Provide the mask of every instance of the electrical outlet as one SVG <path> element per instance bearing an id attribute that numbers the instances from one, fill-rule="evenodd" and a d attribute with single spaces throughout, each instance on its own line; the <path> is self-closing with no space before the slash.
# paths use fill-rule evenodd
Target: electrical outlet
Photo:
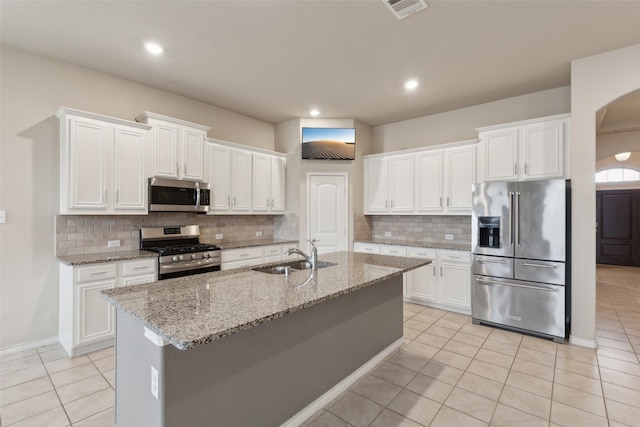
<path id="1" fill-rule="evenodd" d="M 260 237 L 263 236 L 263 232 L 261 231 L 257 231 L 256 233 L 256 237 Z"/>
<path id="2" fill-rule="evenodd" d="M 5 224 L 7 221 L 7 215 L 5 210 L 0 210 L 0 224 Z"/>
<path id="3" fill-rule="evenodd" d="M 452 240 L 454 239 L 454 235 L 452 234 L 445 234 L 445 239 L 448 240 Z"/>
<path id="4" fill-rule="evenodd" d="M 222 239 L 223 239 L 223 234 L 215 234 L 215 239 L 219 240 Z"/>
<path id="5" fill-rule="evenodd" d="M 158 394 L 159 382 L 158 373 L 157 369 L 152 366 L 151 367 L 151 392 L 153 396 L 157 399 L 158 399 Z"/>
<path id="6" fill-rule="evenodd" d="M 115 248 L 120 247 L 121 243 L 120 240 L 109 240 L 108 243 L 107 247 L 110 248 Z"/>
<path id="7" fill-rule="evenodd" d="M 384 236 L 387 237 L 391 237 L 392 234 L 393 233 L 388 231 L 384 233 Z"/>

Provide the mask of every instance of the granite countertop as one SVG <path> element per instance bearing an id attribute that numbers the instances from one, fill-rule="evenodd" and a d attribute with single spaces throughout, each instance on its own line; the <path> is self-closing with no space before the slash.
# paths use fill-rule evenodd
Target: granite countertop
<path id="1" fill-rule="evenodd" d="M 102 292 L 103 297 L 117 308 L 129 314 L 146 327 L 161 336 L 177 348 L 185 350 L 209 343 L 319 303 L 376 283 L 430 263 L 430 260 L 387 256 L 349 252 L 339 252 L 320 256 L 320 260 L 332 262 L 336 265 L 318 269 L 312 276 L 310 270 L 294 271 L 289 276 L 267 274 L 247 268 L 200 274 L 165 280 L 154 283 L 106 290 Z"/>
<path id="2" fill-rule="evenodd" d="M 375 238 L 377 239 L 362 239 L 354 240 L 354 242 L 367 243 L 391 245 L 413 247 L 427 248 L 449 250 L 471 251 L 471 244 L 432 242 L 420 242 L 410 241 L 390 240 Z"/>
<path id="3" fill-rule="evenodd" d="M 58 257 L 59 261 L 66 265 L 73 266 L 122 261 L 149 258 L 157 258 L 158 254 L 157 253 L 141 250 L 129 250 L 127 251 L 123 251 L 100 253 L 83 255 L 63 256 Z"/>

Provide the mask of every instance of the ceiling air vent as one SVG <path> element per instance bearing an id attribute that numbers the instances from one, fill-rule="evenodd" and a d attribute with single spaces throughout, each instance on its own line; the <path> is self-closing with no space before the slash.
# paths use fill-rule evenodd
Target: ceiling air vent
<path id="1" fill-rule="evenodd" d="M 403 19 L 419 11 L 427 8 L 428 6 L 424 0 L 382 0 L 386 5 L 398 19 Z"/>

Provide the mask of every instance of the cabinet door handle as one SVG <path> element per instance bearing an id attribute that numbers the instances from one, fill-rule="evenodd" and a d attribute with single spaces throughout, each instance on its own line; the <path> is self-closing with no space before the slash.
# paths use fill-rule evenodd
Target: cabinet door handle
<path id="1" fill-rule="evenodd" d="M 385 200 L 385 208 L 388 208 L 388 200 Z"/>
<path id="2" fill-rule="evenodd" d="M 440 197 L 439 200 L 439 207 L 442 207 L 442 197 Z"/>
<path id="3" fill-rule="evenodd" d="M 103 275 L 108 273 L 105 271 L 101 271 L 103 272 L 95 272 L 90 274 L 90 276 L 98 276 Z"/>
<path id="4" fill-rule="evenodd" d="M 436 274 L 436 268 L 434 264 L 433 266 L 433 275 L 435 278 Z"/>
<path id="5" fill-rule="evenodd" d="M 141 270 L 145 270 L 149 268 L 150 267 L 137 267 L 133 269 L 137 271 Z"/>
<path id="6" fill-rule="evenodd" d="M 517 177 L 518 172 L 518 168 L 517 164 L 514 164 L 514 175 L 516 175 Z"/>
<path id="7" fill-rule="evenodd" d="M 233 205 L 234 207 L 238 205 L 237 204 L 236 198 L 234 195 L 233 201 Z"/>
<path id="8" fill-rule="evenodd" d="M 105 189 L 105 204 L 107 203 L 108 199 L 108 191 L 109 190 Z"/>
<path id="9" fill-rule="evenodd" d="M 528 171 L 528 165 L 529 164 L 525 163 L 524 168 L 524 174 L 527 175 Z"/>
<path id="10" fill-rule="evenodd" d="M 118 205 L 119 201 L 119 190 L 116 190 L 115 199 L 115 205 Z"/>
<path id="11" fill-rule="evenodd" d="M 266 207 L 270 207 L 270 201 L 267 197 L 266 202 Z"/>
<path id="12" fill-rule="evenodd" d="M 447 202 L 447 207 L 451 206 L 450 205 L 450 198 L 448 197 L 446 198 Z"/>
<path id="13" fill-rule="evenodd" d="M 229 207 L 230 205 L 230 195 L 229 197 L 228 195 L 227 200 L 226 206 Z"/>
<path id="14" fill-rule="evenodd" d="M 176 176 L 180 175 L 179 174 L 179 165 L 177 161 L 176 166 Z"/>
<path id="15" fill-rule="evenodd" d="M 183 166 L 183 172 L 185 176 L 187 173 L 187 167 L 185 163 Z"/>
<path id="16" fill-rule="evenodd" d="M 443 274 L 443 270 L 441 266 L 440 268 L 440 275 L 442 278 Z"/>
<path id="17" fill-rule="evenodd" d="M 392 209 L 394 206 L 392 198 L 391 201 L 391 203 L 390 204 Z"/>
<path id="18" fill-rule="evenodd" d="M 243 253 L 245 254 L 240 254 L 240 257 L 246 257 L 250 255 L 247 253 Z"/>

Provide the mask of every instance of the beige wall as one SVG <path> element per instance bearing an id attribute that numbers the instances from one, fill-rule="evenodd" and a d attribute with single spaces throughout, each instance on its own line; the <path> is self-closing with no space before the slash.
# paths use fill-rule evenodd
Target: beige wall
<path id="1" fill-rule="evenodd" d="M 595 186 L 594 177 L 596 162 L 596 112 L 619 97 L 634 91 L 640 89 L 640 44 L 578 60 L 572 62 L 571 75 L 572 84 L 571 99 L 572 124 L 571 145 L 572 195 L 572 281 L 573 285 L 572 300 L 572 341 L 578 344 L 595 346 L 595 299 L 596 295 L 595 254 Z"/>
<path id="2" fill-rule="evenodd" d="M 364 175 L 363 156 L 370 153 L 372 148 L 371 137 L 371 128 L 366 124 L 350 119 L 319 119 L 304 118 L 292 120 L 278 124 L 275 129 L 276 151 L 287 153 L 287 212 L 296 213 L 300 219 L 299 228 L 300 248 L 306 250 L 307 244 L 304 240 L 308 237 L 307 228 L 307 174 L 311 172 L 348 173 L 348 186 L 349 198 L 348 202 L 349 224 L 348 244 L 351 248 L 353 239 L 355 217 L 363 215 L 363 181 Z M 355 161 L 301 160 L 301 127 L 356 127 L 356 148 Z"/>
<path id="3" fill-rule="evenodd" d="M 612 156 L 617 153 L 629 151 L 640 151 L 640 131 L 634 131 L 632 132 L 627 132 L 612 134 L 601 135 L 596 137 L 596 159 L 599 161 L 608 157 Z"/>
<path id="4" fill-rule="evenodd" d="M 441 144 L 476 139 L 478 135 L 474 128 L 565 113 L 570 112 L 570 86 L 520 96 L 437 114 L 380 126 L 374 128 L 373 141 L 373 153 L 379 153 Z"/>
<path id="5" fill-rule="evenodd" d="M 274 146 L 274 125 L 205 104 L 70 64 L 2 46 L 1 50 L 0 99 L 1 132 L 0 151 L 0 209 L 7 211 L 7 223 L 0 225 L 0 349 L 41 341 L 58 335 L 58 265 L 55 255 L 55 217 L 58 207 L 58 158 L 58 121 L 53 115 L 60 105 L 131 120 L 144 111 L 149 111 L 211 126 L 208 136 L 273 150 Z"/>

